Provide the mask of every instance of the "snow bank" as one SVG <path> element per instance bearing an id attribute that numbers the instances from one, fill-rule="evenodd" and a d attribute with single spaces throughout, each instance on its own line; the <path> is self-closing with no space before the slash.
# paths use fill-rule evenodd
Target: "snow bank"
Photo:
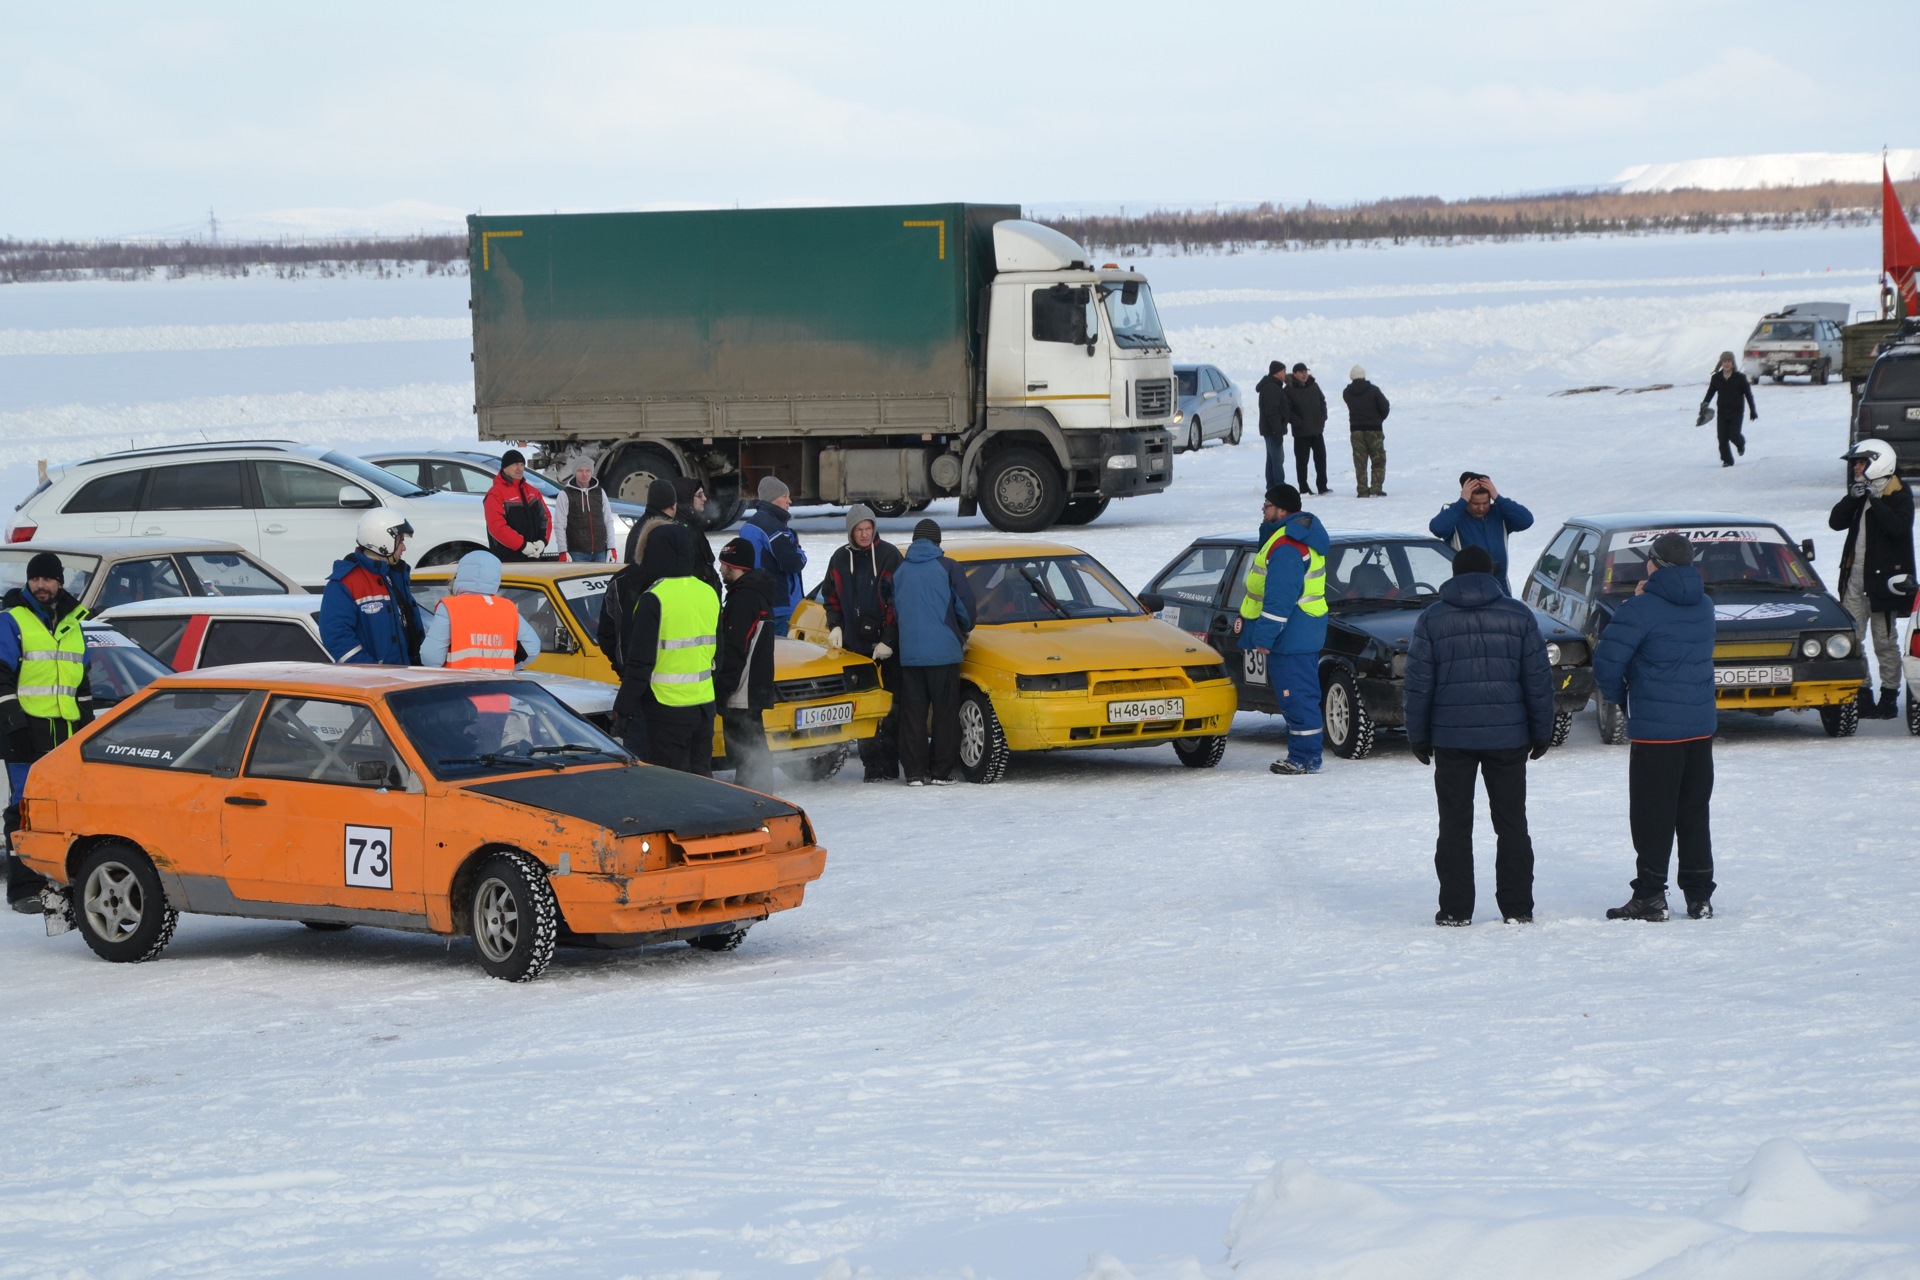
<path id="1" fill-rule="evenodd" d="M 1110 1254 L 1094 1255 L 1080 1280 L 1337 1280 L 1450 1280 L 1469 1276 L 1485 1280 L 1623 1280 L 1686 1277 L 1690 1280 L 1867 1280 L 1914 1275 L 1920 1267 L 1920 1203 L 1891 1204 L 1861 1188 L 1839 1186 L 1819 1173 L 1793 1140 L 1766 1142 L 1731 1181 L 1728 1196 L 1694 1213 L 1639 1210 L 1601 1199 L 1555 1195 L 1401 1197 L 1352 1181 L 1325 1176 L 1301 1161 L 1288 1161 L 1252 1191 L 1234 1215 L 1226 1235 L 1227 1260 L 1213 1267 L 1188 1258 L 1135 1271 Z"/>
<path id="2" fill-rule="evenodd" d="M 463 340 L 471 337 L 471 324 L 466 318 L 414 316 L 328 321 L 299 321 L 263 324 L 162 325 L 40 329 L 0 329 L 0 356 L 31 355 L 86 355 L 244 349 L 272 347 Z"/>
<path id="3" fill-rule="evenodd" d="M 1612 184 L 1622 192 L 1652 192 L 1688 188 L 1716 190 L 1811 185 L 1828 182 L 1862 183 L 1880 180 L 1882 155 L 1877 152 L 1842 153 L 1810 152 L 1711 158 L 1659 164 L 1639 164 L 1621 170 Z M 1888 150 L 1885 158 L 1889 172 L 1896 182 L 1920 178 L 1920 148 Z"/>

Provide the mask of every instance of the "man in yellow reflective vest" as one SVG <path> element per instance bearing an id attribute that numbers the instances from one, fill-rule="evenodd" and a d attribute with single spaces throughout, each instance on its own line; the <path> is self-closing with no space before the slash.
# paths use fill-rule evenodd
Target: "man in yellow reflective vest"
<path id="1" fill-rule="evenodd" d="M 1289 753 L 1269 767 L 1274 774 L 1296 775 L 1318 773 L 1322 764 L 1322 721 L 1319 659 L 1327 634 L 1325 590 L 1326 554 L 1331 544 L 1324 526 L 1312 514 L 1302 511 L 1299 491 L 1290 484 L 1270 486 L 1265 495 L 1259 549 L 1249 569 L 1237 628 L 1241 650 L 1267 653 L 1267 675 L 1288 725 Z"/>
<path id="2" fill-rule="evenodd" d="M 12 852 L 11 837 L 20 824 L 19 801 L 31 765 L 93 719 L 82 623 L 88 613 L 64 587 L 64 567 L 55 553 L 42 551 L 28 560 L 25 586 L 12 588 L 0 601 L 0 724 L 10 792 L 3 823 L 7 840 L 7 898 L 13 910 L 26 914 L 42 913 L 39 893 L 46 880 L 27 868 Z"/>
<path id="3" fill-rule="evenodd" d="M 642 554 L 643 572 L 654 580 L 634 604 L 626 633 L 620 691 L 614 708 L 622 738 L 632 746 L 637 740 L 648 763 L 710 777 L 715 695 L 714 674 L 720 615 L 719 595 L 695 573 L 693 535 L 683 524 L 669 523 L 652 530 Z M 634 720 L 644 723 L 644 735 L 635 735 Z"/>

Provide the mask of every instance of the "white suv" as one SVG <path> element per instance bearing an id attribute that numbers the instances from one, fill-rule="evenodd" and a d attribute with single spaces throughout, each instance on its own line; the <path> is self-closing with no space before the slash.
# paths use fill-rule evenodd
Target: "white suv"
<path id="1" fill-rule="evenodd" d="M 302 585 L 318 591 L 335 563 L 353 549 L 356 522 L 364 510 L 378 505 L 401 513 L 414 527 L 406 558 L 416 565 L 445 564 L 488 544 L 480 497 L 429 492 L 361 459 L 319 445 L 257 441 L 158 448 L 113 454 L 48 470 L 48 479 L 19 505 L 6 535 L 10 543 L 124 536 L 213 538 L 240 545 Z"/>

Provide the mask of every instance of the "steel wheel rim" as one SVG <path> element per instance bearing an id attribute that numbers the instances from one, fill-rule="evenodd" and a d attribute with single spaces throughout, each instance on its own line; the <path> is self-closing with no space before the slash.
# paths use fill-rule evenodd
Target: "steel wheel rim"
<path id="1" fill-rule="evenodd" d="M 970 699 L 963 702 L 960 711 L 960 737 L 959 752 L 962 763 L 970 768 L 978 767 L 985 754 L 986 732 L 985 718 L 976 702 Z"/>
<path id="2" fill-rule="evenodd" d="M 122 942 L 137 931 L 144 917 L 144 891 L 132 869 L 121 862 L 105 862 L 90 873 L 84 889 L 83 906 L 90 927 L 96 935 L 110 942 Z"/>
<path id="3" fill-rule="evenodd" d="M 657 477 L 654 473 L 646 470 L 631 472 L 621 480 L 619 491 L 615 496 L 617 500 L 629 502 L 645 503 L 649 488 Z"/>
<path id="4" fill-rule="evenodd" d="M 1338 682 L 1329 687 L 1324 716 L 1326 735 L 1332 741 L 1344 743 L 1348 737 L 1350 725 L 1350 708 L 1345 687 Z"/>
<path id="5" fill-rule="evenodd" d="M 1033 469 L 1023 466 L 1014 466 L 1001 473 L 995 485 L 995 494 L 1003 510 L 1012 515 L 1028 516 L 1040 510 L 1045 484 Z"/>
<path id="6" fill-rule="evenodd" d="M 489 961 L 502 962 L 509 958 L 518 944 L 520 916 L 512 888 L 497 878 L 490 878 L 481 885 L 475 899 L 473 926 L 476 943 Z"/>

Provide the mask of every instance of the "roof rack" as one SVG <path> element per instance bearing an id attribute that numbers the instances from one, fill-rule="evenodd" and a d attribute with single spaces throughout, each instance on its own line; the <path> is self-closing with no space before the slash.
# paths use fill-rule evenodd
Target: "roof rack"
<path id="1" fill-rule="evenodd" d="M 81 460 L 71 465 L 87 465 L 106 461 L 143 457 L 176 455 L 181 453 L 214 452 L 267 448 L 290 449 L 300 447 L 303 442 L 291 440 L 254 440 L 209 442 L 163 446 L 115 452 Z"/>

